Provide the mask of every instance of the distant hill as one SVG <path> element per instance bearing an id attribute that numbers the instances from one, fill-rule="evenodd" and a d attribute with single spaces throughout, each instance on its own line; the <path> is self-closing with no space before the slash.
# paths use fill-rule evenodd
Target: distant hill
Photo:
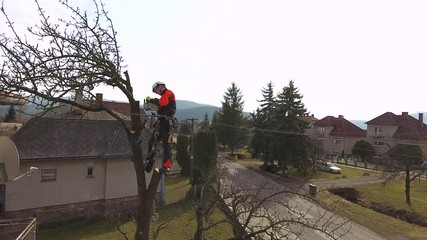
<path id="1" fill-rule="evenodd" d="M 368 121 L 364 120 L 349 120 L 350 122 L 354 124 L 360 128 L 365 130 L 367 129 L 367 125 L 365 123 Z"/>
<path id="2" fill-rule="evenodd" d="M 201 107 L 213 107 L 217 108 L 215 106 L 206 104 L 202 104 L 186 100 L 178 100 L 176 101 L 177 107 L 177 109 L 184 110 L 182 109 L 187 109 Z"/>
<path id="3" fill-rule="evenodd" d="M 209 119 L 211 120 L 215 111 L 216 111 L 220 108 L 219 107 L 211 106 L 203 106 L 199 107 L 196 107 L 184 109 L 180 109 L 177 107 L 176 117 L 179 121 L 191 118 L 195 118 L 201 120 L 205 119 L 204 118 L 205 114 L 207 114 Z"/>
<path id="4" fill-rule="evenodd" d="M 221 108 L 214 106 L 205 104 L 201 104 L 190 101 L 184 100 L 177 100 L 177 110 L 176 115 L 175 115 L 178 120 L 181 121 L 186 119 L 195 118 L 199 120 L 203 120 L 205 116 L 206 112 L 207 114 L 209 119 L 212 120 L 212 119 L 214 112 L 219 110 Z M 247 112 L 243 112 L 243 116 L 247 117 L 251 114 Z"/>

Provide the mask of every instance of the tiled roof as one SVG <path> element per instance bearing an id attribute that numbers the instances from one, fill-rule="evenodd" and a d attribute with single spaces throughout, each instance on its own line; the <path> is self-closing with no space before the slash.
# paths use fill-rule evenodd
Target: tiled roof
<path id="1" fill-rule="evenodd" d="M 322 127 L 333 127 L 333 128 L 329 134 L 332 136 L 347 137 L 366 137 L 366 131 L 360 128 L 354 124 L 342 117 L 337 118 L 332 116 L 328 116 L 314 123 L 315 126 Z"/>
<path id="2" fill-rule="evenodd" d="M 126 102 L 122 102 L 108 101 L 103 100 L 102 103 L 105 106 L 111 109 L 115 110 L 124 114 L 128 116 L 130 116 L 130 104 Z"/>
<path id="3" fill-rule="evenodd" d="M 398 126 L 400 123 L 402 118 L 400 117 L 402 116 L 395 115 L 395 114 L 391 112 L 387 112 L 383 114 L 365 123 L 365 124 L 376 125 L 381 125 Z"/>
<path id="4" fill-rule="evenodd" d="M 21 161 L 36 160 L 62 159 L 91 158 L 111 158 L 116 157 L 130 158 L 131 154 L 130 146 L 126 134 L 118 121 L 102 120 L 70 119 L 46 118 L 32 118 L 15 134 L 11 138 L 17 147 Z M 144 128 L 142 142 L 146 144 L 149 134 L 148 130 Z M 144 154 L 147 154 L 144 146 L 143 148 Z"/>
<path id="5" fill-rule="evenodd" d="M 302 115 L 304 116 L 300 116 L 299 118 L 304 121 L 310 123 L 312 123 L 317 121 L 319 120 L 315 117 L 313 116 L 315 115 Z"/>
<path id="6" fill-rule="evenodd" d="M 413 117 L 406 112 L 403 112 L 402 115 L 397 115 L 391 112 L 387 112 L 367 122 L 365 124 L 384 126 L 396 126 L 398 127 L 396 131 L 393 136 L 393 138 L 408 139 L 427 139 L 427 125 L 420 120 Z"/>
<path id="7" fill-rule="evenodd" d="M 61 105 L 42 114 L 41 117 L 46 118 L 70 119 L 105 120 L 117 120 L 111 116 L 111 115 L 104 111 L 95 112 L 83 110 L 67 104 L 61 104 Z M 113 109 L 113 111 L 123 119 L 126 121 L 130 121 L 130 116 L 122 113 Z"/>

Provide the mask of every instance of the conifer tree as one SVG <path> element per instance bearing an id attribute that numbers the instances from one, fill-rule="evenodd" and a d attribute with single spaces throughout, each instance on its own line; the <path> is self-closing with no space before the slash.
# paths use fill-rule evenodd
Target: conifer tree
<path id="1" fill-rule="evenodd" d="M 177 138 L 176 155 L 177 162 L 178 164 L 181 168 L 181 175 L 185 176 L 189 176 L 190 166 L 190 154 L 189 149 L 190 141 L 190 137 L 184 134 L 179 134 Z"/>
<path id="2" fill-rule="evenodd" d="M 14 122 L 16 119 L 16 112 L 13 105 L 10 105 L 4 119 L 4 122 Z"/>
<path id="3" fill-rule="evenodd" d="M 213 121 L 214 128 L 217 134 L 218 142 L 225 146 L 228 146 L 231 150 L 232 155 L 234 150 L 244 145 L 246 138 L 248 134 L 247 126 L 247 122 L 243 115 L 243 106 L 244 102 L 242 99 L 243 95 L 242 95 L 241 91 L 234 82 L 233 82 L 231 87 L 227 89 L 224 96 L 224 100 L 222 103 L 222 107 L 214 114 Z"/>
<path id="4" fill-rule="evenodd" d="M 204 178 L 207 174 L 207 171 L 211 171 L 216 168 L 217 158 L 217 139 L 215 131 L 214 131 L 209 128 L 202 128 L 194 137 L 194 163 L 193 182 L 190 184 L 200 184 L 204 182 Z"/>
<path id="5" fill-rule="evenodd" d="M 286 172 L 287 166 L 289 164 L 297 167 L 300 171 L 305 173 L 310 168 L 312 163 L 309 159 L 311 148 L 311 144 L 308 137 L 304 133 L 307 127 L 307 122 L 303 121 L 300 117 L 304 115 L 307 111 L 302 101 L 303 96 L 299 92 L 298 88 L 294 87 L 294 83 L 291 79 L 288 86 L 285 86 L 281 92 L 277 95 L 275 105 L 274 115 L 276 130 L 274 134 L 276 136 L 274 140 L 276 152 L 275 157 L 278 161 L 280 167 Z"/>
<path id="6" fill-rule="evenodd" d="M 274 158 L 274 154 L 273 156 L 274 149 L 272 132 L 268 129 L 274 129 L 274 108 L 275 100 L 272 82 L 269 82 L 266 87 L 261 90 L 264 99 L 259 100 L 260 104 L 260 108 L 257 108 L 256 112 L 252 114 L 252 127 L 254 128 L 254 132 L 249 146 L 249 150 L 253 158 L 258 158 L 262 160 L 265 165 L 269 163 L 273 164 Z"/>

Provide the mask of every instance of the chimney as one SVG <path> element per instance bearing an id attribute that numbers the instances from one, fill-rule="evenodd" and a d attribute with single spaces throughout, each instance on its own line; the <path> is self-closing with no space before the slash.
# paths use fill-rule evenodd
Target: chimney
<path id="1" fill-rule="evenodd" d="M 338 115 L 338 117 L 339 119 L 343 119 L 345 117 L 342 115 Z"/>
<path id="2" fill-rule="evenodd" d="M 80 116 L 84 115 L 83 114 L 83 110 L 80 108 L 74 108 L 73 110 L 75 115 Z"/>
<path id="3" fill-rule="evenodd" d="M 419 113 L 419 123 L 422 128 L 423 126 L 423 113 Z"/>
<path id="4" fill-rule="evenodd" d="M 103 94 L 101 93 L 96 93 L 96 105 L 102 105 L 103 98 Z"/>
<path id="5" fill-rule="evenodd" d="M 75 92 L 75 99 L 74 99 L 76 103 L 83 104 L 83 94 L 81 89 L 77 89 Z"/>
<path id="6" fill-rule="evenodd" d="M 408 120 L 408 112 L 402 112 L 402 116 L 403 120 Z"/>
<path id="7" fill-rule="evenodd" d="M 75 103 L 82 104 L 83 104 L 83 93 L 81 89 L 76 89 L 75 94 Z M 81 108 L 75 107 L 73 105 L 72 109 L 75 115 L 80 116 L 84 115 L 83 114 L 83 110 Z"/>

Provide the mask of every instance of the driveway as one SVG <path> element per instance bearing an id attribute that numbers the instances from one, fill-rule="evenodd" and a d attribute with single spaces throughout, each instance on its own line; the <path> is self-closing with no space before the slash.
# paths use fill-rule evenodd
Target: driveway
<path id="1" fill-rule="evenodd" d="M 315 225 L 324 227 L 329 231 L 333 231 L 335 237 L 344 240 L 385 240 L 387 239 L 370 230 L 358 224 L 352 222 L 342 217 L 333 214 L 298 195 L 292 195 L 288 197 L 290 198 L 282 201 L 287 201 L 287 206 L 294 206 L 290 209 L 279 204 L 275 204 L 267 207 L 272 211 L 280 213 L 283 216 L 288 216 L 291 220 L 302 216 L 309 225 Z M 281 188 L 289 188 L 295 190 L 303 188 L 307 185 L 293 181 L 289 182 L 277 181 L 271 181 L 270 177 L 249 169 L 245 167 L 237 162 L 223 158 L 219 158 L 218 162 L 229 171 L 230 181 L 243 187 L 250 185 L 256 185 L 257 183 L 268 182 L 269 186 L 262 190 L 264 195 L 268 195 L 272 188 L 280 189 Z M 331 239 L 320 231 L 298 225 L 293 225 L 287 230 L 293 233 L 298 233 L 295 235 L 290 235 L 288 239 Z M 321 187 L 336 183 L 326 182 L 315 182 Z"/>

